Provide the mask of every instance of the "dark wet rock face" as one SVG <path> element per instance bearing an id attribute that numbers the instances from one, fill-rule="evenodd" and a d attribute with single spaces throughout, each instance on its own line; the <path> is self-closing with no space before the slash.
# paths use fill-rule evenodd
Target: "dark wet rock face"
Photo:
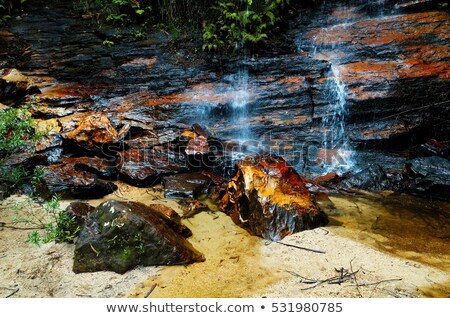
<path id="1" fill-rule="evenodd" d="M 25 96 L 41 90 L 30 111 L 40 124 L 50 129 L 51 137 L 37 146 L 37 151 L 47 156 L 49 164 L 59 164 L 59 170 L 65 170 L 63 163 L 81 173 L 72 180 L 62 177 L 65 185 L 45 179 L 55 191 L 79 193 L 80 189 L 96 189 L 103 193 L 110 191 L 97 177 L 110 179 L 119 178 L 138 187 L 159 183 L 163 177 L 190 171 L 209 170 L 217 191 L 216 196 L 223 195 L 225 182 L 212 177 L 220 176 L 228 180 L 234 173 L 233 157 L 224 155 L 220 140 L 251 139 L 255 142 L 238 150 L 246 154 L 261 153 L 267 149 L 281 156 L 304 175 L 313 178 L 330 171 L 323 166 L 322 154 L 338 153 L 340 145 L 329 148 L 323 137 L 333 133 L 333 128 L 326 125 L 336 117 L 336 105 L 344 99 L 346 111 L 341 127 L 359 156 L 367 151 L 375 151 L 370 162 L 379 164 L 384 172 L 361 159 L 357 168 L 364 172 L 345 176 L 342 186 L 369 189 L 389 188 L 404 191 L 415 178 L 402 170 L 406 159 L 430 156 L 449 158 L 448 93 L 450 89 L 449 11 L 437 9 L 437 1 L 385 1 L 384 11 L 375 1 L 353 0 L 349 1 L 322 1 L 323 7 L 311 10 L 302 8 L 289 22 L 286 33 L 277 47 L 267 46 L 259 56 L 243 61 L 235 58 L 225 59 L 220 64 L 213 60 L 204 60 L 192 53 L 191 43 L 176 43 L 176 55 L 171 37 L 159 31 L 151 32 L 144 41 L 125 41 L 110 48 L 101 45 L 105 35 L 94 31 L 90 19 L 82 19 L 74 13 L 72 3 L 65 1 L 48 1 L 45 7 L 32 0 L 19 19 L 12 19 L 7 31 L 0 31 L 0 67 L 5 68 L 0 75 L 0 100 L 13 107 Z M 392 162 L 381 162 L 382 151 L 391 152 Z M 183 196 L 192 196 L 192 189 L 177 190 Z M 243 68 L 248 76 L 243 83 L 238 74 Z M 54 172 L 56 166 L 49 166 L 49 174 L 62 175 Z M 321 180 L 331 185 L 342 180 Z M 61 160 L 64 156 L 82 159 Z M 338 81 L 343 91 L 336 92 Z M 117 170 L 109 161 L 116 160 Z M 20 71 L 7 69 L 16 66 Z M 173 182 L 179 186 L 184 182 Z"/>
<path id="2" fill-rule="evenodd" d="M 100 198 L 117 190 L 117 186 L 113 183 L 99 179 L 96 174 L 76 168 L 73 163 L 60 163 L 48 166 L 41 167 L 44 171 L 42 178 L 42 182 L 39 188 L 41 193 L 45 197 L 50 197 L 54 194 L 60 194 L 64 196 L 70 196 L 78 198 Z"/>
<path id="3" fill-rule="evenodd" d="M 95 157 L 75 157 L 71 158 L 65 158 L 60 160 L 59 162 L 74 165 L 74 168 L 91 172 L 97 175 L 102 178 L 112 179 L 116 179 L 118 172 L 115 160 L 109 160 L 105 158 Z"/>
<path id="4" fill-rule="evenodd" d="M 90 215 L 87 225 L 82 231 L 76 245 L 73 269 L 75 273 L 102 271 L 113 271 L 121 274 L 137 266 L 166 265 L 187 264 L 204 261 L 204 257 L 197 251 L 193 247 L 185 238 L 186 233 L 179 233 L 180 229 L 173 226 L 174 220 L 161 213 L 156 209 L 137 202 L 121 202 L 110 200 L 98 206 Z"/>
<path id="5" fill-rule="evenodd" d="M 252 158 L 249 157 L 237 164 L 237 173 L 228 184 L 227 192 L 220 202 L 220 206 L 223 211 L 230 215 L 234 222 L 246 229 L 252 234 L 271 240 L 278 241 L 286 236 L 303 230 L 307 230 L 326 225 L 328 221 L 326 214 L 321 210 L 307 189 L 302 178 L 280 157 L 266 154 Z"/>
<path id="6" fill-rule="evenodd" d="M 344 177 L 344 180 L 340 182 L 340 186 L 347 189 L 353 188 L 357 189 L 368 190 L 379 190 L 390 189 L 391 186 L 385 171 L 384 171 L 382 167 L 376 164 L 372 164 L 367 168 L 357 173 L 349 173 L 348 177 Z"/>
<path id="7" fill-rule="evenodd" d="M 448 160 L 441 157 L 432 156 L 432 157 L 417 158 L 408 162 L 406 166 L 406 171 L 412 180 L 407 189 L 411 193 L 444 200 L 450 201 L 450 163 Z"/>
<path id="8" fill-rule="evenodd" d="M 185 173 L 179 174 L 172 176 L 164 177 L 162 181 L 164 188 L 164 193 L 166 198 L 197 198 L 203 194 L 206 194 L 211 183 L 211 180 L 206 176 L 200 173 Z"/>
<path id="9" fill-rule="evenodd" d="M 184 158 L 179 153 L 163 149 L 159 150 L 149 149 L 131 149 L 119 153 L 118 167 L 121 178 L 134 185 L 139 186 L 153 185 L 160 181 L 160 179 L 163 175 L 179 173 L 188 169 Z"/>

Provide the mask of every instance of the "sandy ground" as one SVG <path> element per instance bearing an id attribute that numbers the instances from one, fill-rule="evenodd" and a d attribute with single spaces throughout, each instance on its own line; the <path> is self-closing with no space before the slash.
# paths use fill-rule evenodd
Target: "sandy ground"
<path id="1" fill-rule="evenodd" d="M 183 222 L 195 233 L 189 241 L 206 256 L 206 262 L 185 266 L 140 267 L 121 275 L 109 272 L 74 274 L 72 270 L 73 245 L 48 243 L 40 247 L 25 243 L 29 231 L 0 227 L 0 297 L 144 297 L 150 289 L 156 286 L 150 296 L 166 298 L 179 297 L 292 297 L 298 298 L 311 297 L 418 297 L 427 295 L 444 297 L 450 281 L 450 273 L 415 261 L 380 252 L 367 244 L 348 238 L 343 229 L 336 225 L 295 234 L 284 239 L 282 243 L 318 250 L 325 253 L 317 253 L 276 243 L 269 244 L 262 239 L 248 235 L 246 231 L 238 227 L 223 213 L 211 211 L 201 213 Z M 160 188 L 150 189 L 138 189 L 121 183 L 119 191 L 103 199 L 90 201 L 91 205 L 97 205 L 107 199 L 132 200 L 148 203 L 164 203 L 181 212 L 176 200 L 164 199 Z M 11 206 L 22 198 L 11 197 L 0 204 L 0 222 L 10 223 L 15 214 Z M 324 280 L 341 275 L 340 273 L 357 272 L 339 284 L 330 284 Z M 307 283 L 311 280 L 317 283 Z"/>

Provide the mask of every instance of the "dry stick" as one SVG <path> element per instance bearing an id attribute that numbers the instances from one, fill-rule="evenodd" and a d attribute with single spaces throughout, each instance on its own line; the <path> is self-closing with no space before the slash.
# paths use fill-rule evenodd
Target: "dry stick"
<path id="1" fill-rule="evenodd" d="M 26 228 L 19 227 L 8 225 L 6 225 L 10 223 L 0 222 L 0 227 L 2 228 L 6 228 L 18 230 L 34 230 L 43 229 L 43 227 L 24 227 Z"/>
<path id="2" fill-rule="evenodd" d="M 356 285 L 357 284 L 353 285 L 348 285 L 351 286 L 365 286 L 378 285 L 378 284 L 386 282 L 399 281 L 404 280 L 401 278 L 395 278 L 391 279 L 387 279 L 371 283 L 364 283 Z"/>
<path id="3" fill-rule="evenodd" d="M 10 298 L 11 297 L 19 291 L 19 288 L 17 288 L 14 290 L 9 294 L 4 298 Z"/>
<path id="4" fill-rule="evenodd" d="M 363 298 L 363 296 L 361 292 L 359 287 L 361 286 L 358 284 L 357 277 L 355 274 L 353 278 L 354 279 L 356 286 L 356 288 L 361 298 Z M 350 270 L 353 271 L 352 264 L 352 263 L 354 259 L 353 258 L 350 262 Z M 359 210 L 359 207 L 358 208 Z"/>
<path id="5" fill-rule="evenodd" d="M 275 243 L 280 244 L 286 246 L 295 248 L 312 252 L 317 253 L 325 254 L 327 252 L 311 249 L 295 245 L 287 244 L 288 243 L 276 242 L 275 240 Z M 270 244 L 265 244 L 268 245 Z"/>
<path id="6" fill-rule="evenodd" d="M 349 272 L 347 271 L 342 268 L 339 270 L 335 269 L 340 273 L 338 276 L 336 276 L 323 280 L 315 280 L 303 277 L 294 272 L 288 271 L 286 271 L 292 275 L 299 277 L 306 280 L 307 281 L 301 281 L 302 283 L 309 284 L 314 284 L 316 285 L 310 287 L 301 289 L 302 290 L 306 290 L 314 288 L 324 283 L 333 284 L 340 284 L 349 279 L 356 274 L 360 270 L 353 272 Z"/>
<path id="7" fill-rule="evenodd" d="M 154 290 L 157 286 L 157 284 L 153 284 L 150 288 L 148 292 L 144 295 L 144 298 L 148 298 L 150 295 Z"/>

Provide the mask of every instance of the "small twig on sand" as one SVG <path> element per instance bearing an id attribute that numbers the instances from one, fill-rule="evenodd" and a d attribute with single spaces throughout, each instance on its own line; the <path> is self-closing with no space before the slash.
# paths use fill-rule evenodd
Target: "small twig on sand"
<path id="1" fill-rule="evenodd" d="M 320 230 L 324 231 L 326 233 L 323 235 L 328 235 L 329 233 L 329 231 L 325 229 L 321 228 L 317 228 Z"/>
<path id="2" fill-rule="evenodd" d="M 275 243 L 290 247 L 295 248 L 312 252 L 317 253 L 324 254 L 327 252 L 311 249 L 295 245 L 285 243 L 274 241 L 266 241 L 265 245 L 267 246 L 271 244 L 271 243 Z"/>
<path id="3" fill-rule="evenodd" d="M 17 226 L 7 225 L 11 223 L 0 222 L 0 228 L 7 228 L 17 230 L 36 230 L 43 229 L 43 227 L 42 226 L 36 227 L 15 227 Z"/>
<path id="4" fill-rule="evenodd" d="M 10 294 L 9 294 L 4 298 L 10 298 L 11 297 L 19 291 L 19 288 L 14 289 Z M 10 289 L 9 287 L 8 289 Z"/>
<path id="5" fill-rule="evenodd" d="M 323 280 L 316 280 L 308 278 L 303 277 L 300 275 L 294 272 L 288 271 L 287 272 L 294 276 L 302 278 L 302 279 L 301 283 L 310 284 L 314 284 L 313 286 L 301 289 L 302 290 L 306 290 L 314 288 L 324 283 L 333 284 L 337 284 L 341 285 L 344 282 L 348 280 L 353 279 L 353 276 L 357 274 L 359 270 L 354 272 L 350 272 L 346 269 L 342 268 L 340 269 L 335 269 L 339 274 L 338 276 L 334 276 Z"/>
<path id="6" fill-rule="evenodd" d="M 380 283 L 396 281 L 400 281 L 403 279 L 401 278 L 395 278 L 393 279 L 389 279 L 381 280 L 376 282 L 370 283 L 364 283 L 349 285 L 350 286 L 366 286 L 379 285 Z"/>
<path id="7" fill-rule="evenodd" d="M 148 292 L 144 295 L 144 298 L 148 298 L 150 295 L 154 290 L 157 286 L 157 284 L 153 284 L 150 288 Z"/>
<path id="8" fill-rule="evenodd" d="M 356 285 L 356 288 L 358 292 L 360 297 L 363 298 L 363 296 L 361 292 L 359 287 L 362 286 L 358 284 L 357 277 L 358 276 L 354 275 L 353 279 Z M 350 269 L 353 273 L 352 263 L 354 259 L 353 258 L 350 262 Z"/>

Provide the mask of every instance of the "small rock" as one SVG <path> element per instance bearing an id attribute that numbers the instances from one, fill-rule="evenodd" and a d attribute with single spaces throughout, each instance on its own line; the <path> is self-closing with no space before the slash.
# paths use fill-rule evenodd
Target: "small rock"
<path id="1" fill-rule="evenodd" d="M 210 153 L 210 149 L 208 141 L 206 137 L 203 136 L 199 136 L 195 138 L 190 140 L 189 141 L 185 151 L 187 155 L 204 155 Z"/>
<path id="2" fill-rule="evenodd" d="M 183 210 L 183 219 L 190 218 L 201 212 L 209 210 L 209 207 L 201 202 L 197 200 L 191 198 L 187 198 L 180 201 L 180 204 Z"/>
<path id="3" fill-rule="evenodd" d="M 408 191 L 414 194 L 423 195 L 429 197 L 450 201 L 450 162 L 444 158 L 435 156 L 427 157 L 417 158 L 408 162 L 406 166 L 406 171 L 413 180 L 408 187 Z"/>
<path id="4" fill-rule="evenodd" d="M 195 173 L 185 173 L 179 174 L 172 176 L 164 177 L 162 181 L 164 188 L 166 198 L 198 198 L 202 194 L 207 193 L 211 180 L 206 176 L 200 173 L 193 172 Z"/>
<path id="5" fill-rule="evenodd" d="M 114 144 L 123 138 L 129 127 L 125 126 L 119 132 L 112 126 L 108 118 L 104 114 L 96 113 L 85 117 L 79 121 L 76 129 L 63 135 L 66 139 L 73 140 L 80 144 L 86 145 L 91 147 L 95 144 Z"/>
<path id="6" fill-rule="evenodd" d="M 113 179 L 117 176 L 118 170 L 116 166 L 115 160 L 109 160 L 104 158 L 94 157 L 82 157 L 66 158 L 61 160 L 60 162 L 65 163 L 71 164 L 75 166 L 75 168 L 80 168 L 81 170 L 90 171 L 103 178 Z"/>
<path id="7" fill-rule="evenodd" d="M 364 190 L 383 190 L 390 189 L 391 186 L 388 177 L 383 169 L 380 165 L 376 164 L 370 164 L 369 167 L 359 172 L 353 174 L 351 172 L 346 175 L 340 183 L 340 186 L 344 188 L 354 188 Z"/>

